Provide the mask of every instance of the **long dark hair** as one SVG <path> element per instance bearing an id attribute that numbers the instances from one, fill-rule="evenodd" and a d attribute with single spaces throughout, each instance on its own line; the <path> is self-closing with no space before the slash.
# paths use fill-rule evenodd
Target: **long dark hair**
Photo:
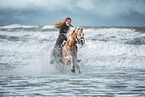
<path id="1" fill-rule="evenodd" d="M 72 20 L 70 19 L 72 18 L 68 17 L 62 21 L 58 22 L 56 22 L 55 27 L 55 28 L 60 29 L 61 25 L 62 25 L 68 20 Z"/>

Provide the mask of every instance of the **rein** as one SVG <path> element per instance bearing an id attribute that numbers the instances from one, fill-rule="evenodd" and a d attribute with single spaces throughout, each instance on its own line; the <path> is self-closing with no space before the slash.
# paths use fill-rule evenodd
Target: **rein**
<path id="1" fill-rule="evenodd" d="M 80 37 L 82 38 L 78 39 L 78 32 L 80 29 L 79 27 L 76 32 L 75 30 L 71 35 L 72 36 L 75 32 L 75 36 L 76 40 L 74 40 L 74 44 L 70 45 L 69 46 L 69 41 L 67 41 L 67 45 L 70 47 L 71 47 L 77 44 L 77 43 L 81 43 L 81 40 L 85 39 L 83 38 L 85 37 Z"/>
<path id="2" fill-rule="evenodd" d="M 75 45 L 76 45 L 77 42 L 75 40 L 73 45 L 68 46 L 71 47 Z"/>

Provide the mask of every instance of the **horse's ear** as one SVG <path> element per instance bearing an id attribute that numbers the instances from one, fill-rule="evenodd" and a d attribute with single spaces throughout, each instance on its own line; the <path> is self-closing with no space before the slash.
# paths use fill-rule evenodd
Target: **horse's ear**
<path id="1" fill-rule="evenodd" d="M 81 28 L 81 31 L 83 31 L 83 28 Z"/>

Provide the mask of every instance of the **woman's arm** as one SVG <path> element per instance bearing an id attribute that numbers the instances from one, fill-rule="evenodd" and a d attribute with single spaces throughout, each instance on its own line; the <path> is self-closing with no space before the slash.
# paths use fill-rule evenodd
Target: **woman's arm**
<path id="1" fill-rule="evenodd" d="M 60 28 L 60 33 L 67 33 L 68 29 L 66 25 L 63 24 Z"/>

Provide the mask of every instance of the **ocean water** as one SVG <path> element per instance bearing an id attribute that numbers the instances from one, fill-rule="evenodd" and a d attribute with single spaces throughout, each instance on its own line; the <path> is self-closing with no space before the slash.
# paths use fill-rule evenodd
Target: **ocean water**
<path id="1" fill-rule="evenodd" d="M 53 47 L 58 36 L 58 31 L 52 26 L 48 25 L 44 26 L 22 25 L 18 25 L 14 25 L 0 26 L 0 97 L 23 96 L 28 96 L 32 97 L 41 96 L 64 96 L 69 97 L 71 96 L 76 97 L 80 96 L 107 97 L 145 97 L 145 27 L 84 27 L 85 39 L 85 46 L 78 46 L 78 59 L 82 59 L 79 64 L 82 74 L 79 74 L 77 70 L 73 75 L 70 70 L 70 66 L 60 66 L 56 64 L 50 64 L 49 62 L 50 52 Z"/>

